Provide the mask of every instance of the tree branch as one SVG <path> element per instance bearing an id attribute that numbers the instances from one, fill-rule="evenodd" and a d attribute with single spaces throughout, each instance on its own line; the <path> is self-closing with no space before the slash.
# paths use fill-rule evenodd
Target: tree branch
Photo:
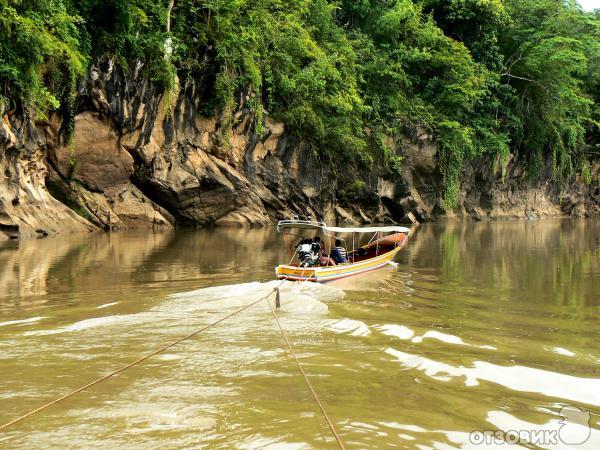
<path id="1" fill-rule="evenodd" d="M 513 75 L 508 72 L 506 72 L 502 74 L 501 73 L 501 77 L 505 76 L 517 79 L 531 82 L 535 82 L 535 80 L 527 78 L 514 75 Z"/>
<path id="2" fill-rule="evenodd" d="M 166 32 L 168 33 L 170 32 L 171 24 L 171 13 L 174 6 L 175 0 L 170 0 L 169 5 L 167 9 L 166 22 Z"/>

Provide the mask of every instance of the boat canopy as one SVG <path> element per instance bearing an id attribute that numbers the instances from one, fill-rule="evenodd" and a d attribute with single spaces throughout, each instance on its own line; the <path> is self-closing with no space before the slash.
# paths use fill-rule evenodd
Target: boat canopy
<path id="1" fill-rule="evenodd" d="M 278 222 L 277 228 L 279 232 L 284 229 L 321 229 L 321 230 L 333 233 L 365 233 L 388 232 L 404 233 L 409 234 L 410 232 L 409 228 L 398 226 L 388 226 L 366 227 L 333 227 L 327 226 L 324 222 L 320 222 L 300 220 L 283 220 Z"/>
<path id="2" fill-rule="evenodd" d="M 319 222 L 303 220 L 282 220 L 278 222 L 277 228 L 279 232 L 283 229 L 321 229 L 327 225 L 323 222 Z"/>
<path id="3" fill-rule="evenodd" d="M 411 230 L 405 227 L 397 226 L 389 226 L 367 227 L 331 227 L 327 226 L 322 228 L 325 230 L 334 233 L 366 233 L 387 232 L 404 233 L 409 234 Z"/>

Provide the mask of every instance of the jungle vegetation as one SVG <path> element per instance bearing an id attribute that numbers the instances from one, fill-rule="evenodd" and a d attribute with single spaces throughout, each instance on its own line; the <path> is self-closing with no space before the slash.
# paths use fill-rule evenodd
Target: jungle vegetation
<path id="1" fill-rule="evenodd" d="M 206 114 L 231 112 L 236 106 L 236 94 L 243 90 L 254 93 L 249 104 L 255 114 L 257 133 L 262 133 L 262 118 L 265 114 L 285 122 L 288 129 L 310 140 L 323 157 L 370 165 L 383 163 L 391 173 L 399 170 L 399 159 L 386 144 L 386 136 L 410 135 L 419 129 L 433 133 L 439 145 L 445 207 L 454 207 L 465 161 L 486 153 L 503 162 L 511 152 L 525 159 L 530 177 L 551 176 L 558 183 L 566 183 L 579 172 L 585 181 L 599 138 L 600 106 L 600 11 L 584 12 L 574 0 L 0 0 L 0 112 L 15 109 L 41 120 L 51 110 L 60 109 L 67 117 L 72 116 L 77 84 L 92 61 L 109 54 L 126 70 L 140 60 L 145 75 L 167 94 L 178 81 L 212 72 L 210 94 L 206 100 Z M 550 175 L 544 161 L 552 161 Z"/>

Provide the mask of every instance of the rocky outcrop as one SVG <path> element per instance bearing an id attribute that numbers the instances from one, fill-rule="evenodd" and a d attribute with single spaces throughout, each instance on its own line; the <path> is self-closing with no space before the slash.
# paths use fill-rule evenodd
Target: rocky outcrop
<path id="1" fill-rule="evenodd" d="M 393 150 L 404 158 L 402 175 L 394 178 L 380 169 L 362 172 L 352 167 L 340 169 L 320 160 L 309 144 L 286 131 L 285 125 L 266 118 L 259 136 L 253 114 L 247 106 L 253 93 L 241 92 L 235 113 L 226 115 L 215 113 L 206 115 L 206 98 L 210 82 L 203 78 L 181 82 L 177 92 L 166 95 L 157 92 L 148 81 L 135 76 L 127 76 L 108 59 L 91 67 L 87 79 L 80 84 L 73 136 L 67 143 L 60 116 L 52 115 L 46 124 L 23 120 L 15 113 L 3 116 L 0 131 L 0 238 L 43 235 L 60 232 L 141 227 L 264 225 L 296 215 L 310 216 L 336 223 L 415 222 L 454 218 L 488 219 L 600 214 L 599 164 L 592 169 L 594 181 L 590 187 L 579 181 L 559 192 L 553 183 L 526 181 L 522 162 L 515 158 L 509 160 L 504 171 L 497 160 L 483 157 L 466 167 L 458 209 L 446 212 L 441 205 L 441 177 L 435 140 L 426 131 L 417 129 L 414 136 L 388 141 Z"/>
<path id="2" fill-rule="evenodd" d="M 0 240 L 21 237 L 40 237 L 61 232 L 81 232 L 90 231 L 96 228 L 49 194 L 45 184 L 47 174 L 45 137 L 43 127 L 36 125 L 29 121 L 21 121 L 16 118 L 5 115 L 2 119 L 0 132 Z"/>
<path id="3" fill-rule="evenodd" d="M 583 217 L 600 216 L 600 165 L 593 166 L 594 181 L 587 186 L 578 176 L 571 184 L 560 188 L 552 180 L 552 169 L 549 161 L 545 170 L 547 175 L 541 180 L 532 181 L 527 179 L 522 161 L 512 158 L 506 164 L 504 177 L 499 161 L 484 159 L 471 163 L 466 170 L 466 178 L 460 198 L 460 213 L 475 220 L 516 218 L 535 219 L 546 217 L 569 216 Z"/>
<path id="4" fill-rule="evenodd" d="M 589 185 L 578 179 L 560 190 L 552 180 L 552 170 L 549 160 L 542 180 L 528 180 L 525 171 L 525 163 L 512 155 L 503 165 L 498 158 L 484 156 L 470 162 L 465 168 L 457 208 L 451 211 L 444 210 L 441 205 L 442 176 L 438 164 L 438 151 L 433 136 L 419 128 L 412 139 L 404 137 L 392 145 L 396 153 L 405 157 L 402 177 L 394 183 L 379 177 L 376 191 L 381 201 L 394 220 L 406 223 L 451 219 L 484 220 L 507 219 L 537 219 L 545 217 L 572 216 L 582 217 L 600 216 L 600 161 L 591 169 L 593 182 Z"/>
<path id="5" fill-rule="evenodd" d="M 294 214 L 321 216 L 327 201 L 330 183 L 322 184 L 323 169 L 307 144 L 285 133 L 285 126 L 266 118 L 262 137 L 257 137 L 252 113 L 245 106 L 247 98 L 241 98 L 239 110 L 227 121 L 218 116 L 206 117 L 200 114 L 204 103 L 202 83 L 189 80 L 181 85 L 177 96 L 170 102 L 167 97 L 155 94 L 151 85 L 143 80 L 129 80 L 112 65 L 105 62 L 104 66 L 92 67 L 88 81 L 82 86 L 79 98 L 83 111 L 77 115 L 73 140 L 68 146 L 57 142 L 49 151 L 49 160 L 60 181 L 69 185 L 68 191 L 91 216 L 94 222 L 107 227 L 162 225 L 202 226 L 263 225 Z"/>
<path id="6" fill-rule="evenodd" d="M 75 116 L 75 131 L 72 139 L 66 146 L 56 139 L 48 149 L 48 164 L 54 169 L 50 181 L 56 189 L 58 185 L 66 196 L 74 200 L 84 212 L 84 216 L 98 226 L 112 229 L 155 226 L 170 226 L 174 221 L 164 210 L 147 198 L 131 181 L 134 171 L 134 160 L 127 150 L 120 145 L 120 138 L 111 125 L 111 121 L 97 112 L 85 111 Z"/>

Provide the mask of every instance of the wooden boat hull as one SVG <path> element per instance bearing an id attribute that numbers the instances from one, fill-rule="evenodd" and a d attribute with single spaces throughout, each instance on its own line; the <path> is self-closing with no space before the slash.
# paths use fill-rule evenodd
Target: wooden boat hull
<path id="1" fill-rule="evenodd" d="M 281 265 L 276 267 L 275 272 L 278 279 L 284 279 L 298 281 L 325 282 L 356 275 L 381 268 L 388 264 L 403 247 L 399 246 L 389 251 L 380 255 L 354 263 L 342 264 L 330 267 L 311 267 L 305 268 L 289 265 Z"/>

